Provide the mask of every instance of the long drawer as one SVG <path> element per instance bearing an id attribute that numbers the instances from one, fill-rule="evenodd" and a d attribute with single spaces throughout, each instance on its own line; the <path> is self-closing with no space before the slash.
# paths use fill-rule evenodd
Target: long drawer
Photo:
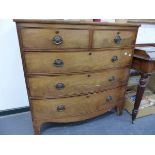
<path id="1" fill-rule="evenodd" d="M 131 61 L 132 51 L 132 49 L 127 49 L 123 50 L 111 50 L 107 51 L 83 52 L 36 52 L 25 52 L 25 57 L 27 73 L 51 73 L 55 74 L 66 73 L 75 72 L 94 71 L 101 70 L 109 68 L 124 67 L 129 65 Z"/>
<path id="2" fill-rule="evenodd" d="M 84 96 L 79 96 L 67 98 L 54 99 L 36 100 L 31 100 L 33 113 L 34 119 L 40 119 L 46 121 L 50 120 L 51 121 L 62 122 L 66 122 L 77 121 L 81 119 L 91 118 L 89 117 L 93 116 L 93 112 L 97 115 L 102 112 L 102 113 L 107 111 L 111 108 L 115 106 L 124 100 L 124 95 L 125 87 L 118 87 L 118 88 L 106 91 L 88 95 Z"/>
<path id="3" fill-rule="evenodd" d="M 25 28 L 21 30 L 21 32 L 23 48 L 28 49 L 55 49 L 74 48 L 88 48 L 89 44 L 89 31 L 87 30 L 79 30 L 73 29 L 75 30 L 67 29 L 49 29 L 29 28 Z"/>
<path id="4" fill-rule="evenodd" d="M 30 90 L 30 95 L 31 97 L 40 98 L 56 98 L 83 94 L 87 94 L 89 93 L 102 91 L 106 89 L 114 88 L 125 84 L 127 83 L 128 69 L 129 68 L 125 68 L 123 69 L 117 69 L 119 70 L 114 69 L 110 70 L 106 70 L 102 72 L 98 72 L 85 74 L 71 75 L 51 76 L 36 76 L 28 77 L 28 82 Z"/>

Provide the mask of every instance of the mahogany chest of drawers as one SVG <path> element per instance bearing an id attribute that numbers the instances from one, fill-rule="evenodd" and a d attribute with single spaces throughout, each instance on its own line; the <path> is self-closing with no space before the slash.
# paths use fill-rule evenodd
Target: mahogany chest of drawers
<path id="1" fill-rule="evenodd" d="M 46 122 L 72 122 L 86 120 L 102 114 L 115 107 L 121 113 L 124 103 L 124 96 L 128 79 L 128 71 L 131 64 L 134 47 L 138 29 L 138 25 L 120 24 L 77 22 L 45 20 L 16 20 L 18 34 L 20 45 L 24 71 L 31 110 L 34 129 L 35 134 L 39 134 L 41 125 Z"/>

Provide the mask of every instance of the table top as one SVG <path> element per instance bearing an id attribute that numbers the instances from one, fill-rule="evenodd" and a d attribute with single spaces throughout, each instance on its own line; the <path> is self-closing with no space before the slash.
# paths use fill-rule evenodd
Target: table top
<path id="1" fill-rule="evenodd" d="M 145 47 L 136 47 L 134 51 L 134 57 L 135 57 L 146 60 L 151 61 L 155 61 L 155 47 L 153 46 L 149 46 Z"/>
<path id="2" fill-rule="evenodd" d="M 155 47 L 153 46 L 146 46 L 142 47 L 136 47 L 134 51 L 133 59 L 132 64 L 132 68 L 136 69 L 137 70 L 142 73 L 146 73 L 150 74 L 155 73 Z"/>
<path id="3" fill-rule="evenodd" d="M 134 48 L 137 49 L 148 52 L 155 52 L 155 47 L 153 46 L 149 46 L 145 47 L 138 47 Z"/>

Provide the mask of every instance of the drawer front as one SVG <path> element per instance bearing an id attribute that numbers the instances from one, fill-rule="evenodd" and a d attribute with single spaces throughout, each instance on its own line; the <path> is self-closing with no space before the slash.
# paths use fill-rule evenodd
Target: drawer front
<path id="1" fill-rule="evenodd" d="M 25 55 L 26 65 L 28 74 L 29 73 L 53 73 L 57 74 L 64 73 L 76 72 L 93 71 L 99 70 L 116 67 L 124 67 L 129 65 L 131 61 L 132 51 L 133 50 L 129 50 L 125 49 L 127 50 L 116 50 L 106 51 L 86 52 L 57 52 L 53 53 L 47 52 L 36 52 L 38 53 L 32 52 L 26 52 Z"/>
<path id="2" fill-rule="evenodd" d="M 21 32 L 23 48 L 28 49 L 54 49 L 73 48 L 88 48 L 89 44 L 89 31 L 87 30 L 76 30 L 58 29 L 48 29 L 28 28 L 24 28 L 26 29 L 22 29 Z"/>
<path id="3" fill-rule="evenodd" d="M 136 31 L 126 31 L 110 30 L 112 31 L 108 30 L 96 30 L 95 32 L 94 30 L 93 41 L 93 48 L 97 48 L 114 47 L 118 47 L 129 46 L 134 45 L 136 37 Z"/>
<path id="4" fill-rule="evenodd" d="M 124 68 L 126 69 L 115 70 L 111 70 L 100 72 L 87 74 L 73 75 L 52 76 L 36 76 L 30 77 L 28 78 L 28 82 L 30 90 L 30 95 L 33 97 L 38 98 L 55 98 L 71 96 L 83 94 L 87 94 L 92 92 L 96 92 L 103 91 L 103 90 L 116 87 L 126 84 L 128 75 L 128 68 Z"/>
<path id="5" fill-rule="evenodd" d="M 125 87 L 120 87 L 115 89 L 114 89 L 94 94 L 90 94 L 90 95 L 67 98 L 54 99 L 38 100 L 31 100 L 31 102 L 34 119 L 38 119 L 41 118 L 42 120 L 46 120 L 62 122 L 68 121 L 68 122 L 77 120 L 77 116 L 84 116 L 84 114 L 87 118 L 87 115 L 91 116 L 91 114 L 103 111 L 107 111 L 124 100 L 124 95 Z"/>

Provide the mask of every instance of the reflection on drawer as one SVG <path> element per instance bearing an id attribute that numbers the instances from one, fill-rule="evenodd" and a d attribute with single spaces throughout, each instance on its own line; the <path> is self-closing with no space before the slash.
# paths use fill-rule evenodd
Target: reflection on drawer
<path id="1" fill-rule="evenodd" d="M 33 76 L 28 78 L 28 82 L 30 90 L 30 95 L 31 97 L 40 98 L 56 98 L 70 96 L 78 95 L 83 94 L 87 94 L 91 92 L 97 92 L 112 88 L 118 87 L 118 86 L 126 84 L 126 80 L 128 75 L 128 68 L 124 68 L 126 69 L 113 70 L 115 69 L 110 70 L 106 70 L 102 72 L 90 73 L 86 74 L 72 75 L 50 76 Z"/>
<path id="2" fill-rule="evenodd" d="M 108 31 L 104 30 L 97 30 L 94 32 L 93 41 L 93 48 L 97 48 L 114 47 L 121 47 L 134 45 L 136 37 L 136 35 L 135 31 L 126 31 L 110 30 L 112 31 L 106 30 Z"/>
<path id="3" fill-rule="evenodd" d="M 128 66 L 131 61 L 132 51 L 133 50 L 129 50 L 125 49 L 127 50 L 116 50 L 89 52 L 57 52 L 53 53 L 47 52 L 36 52 L 38 53 L 33 52 L 29 52 L 25 53 L 25 57 L 27 70 L 28 73 L 53 73 L 57 74 L 62 73 L 79 72 L 90 71 L 100 70 L 109 68 L 118 67 L 123 67 Z"/>
<path id="4" fill-rule="evenodd" d="M 21 34 L 22 38 L 23 48 L 28 49 L 54 49 L 73 48 L 88 48 L 89 42 L 89 31 L 87 30 L 77 30 L 53 29 L 46 29 L 30 28 L 26 28 L 21 30 Z"/>
<path id="5" fill-rule="evenodd" d="M 108 109 L 113 107 L 117 104 L 123 101 L 124 97 L 124 95 L 125 87 L 120 87 L 118 88 L 117 88 L 94 94 L 92 94 L 84 96 L 79 96 L 68 98 L 53 99 L 39 100 L 31 100 L 32 102 L 32 109 L 34 113 L 34 119 L 42 118 L 44 120 L 56 121 L 57 120 L 59 122 L 65 122 L 76 121 L 77 119 L 78 118 L 80 121 L 80 118 L 74 116 L 84 116 L 88 117 L 89 114 L 102 111 L 108 111 Z M 89 118 L 91 116 L 90 114 Z"/>

